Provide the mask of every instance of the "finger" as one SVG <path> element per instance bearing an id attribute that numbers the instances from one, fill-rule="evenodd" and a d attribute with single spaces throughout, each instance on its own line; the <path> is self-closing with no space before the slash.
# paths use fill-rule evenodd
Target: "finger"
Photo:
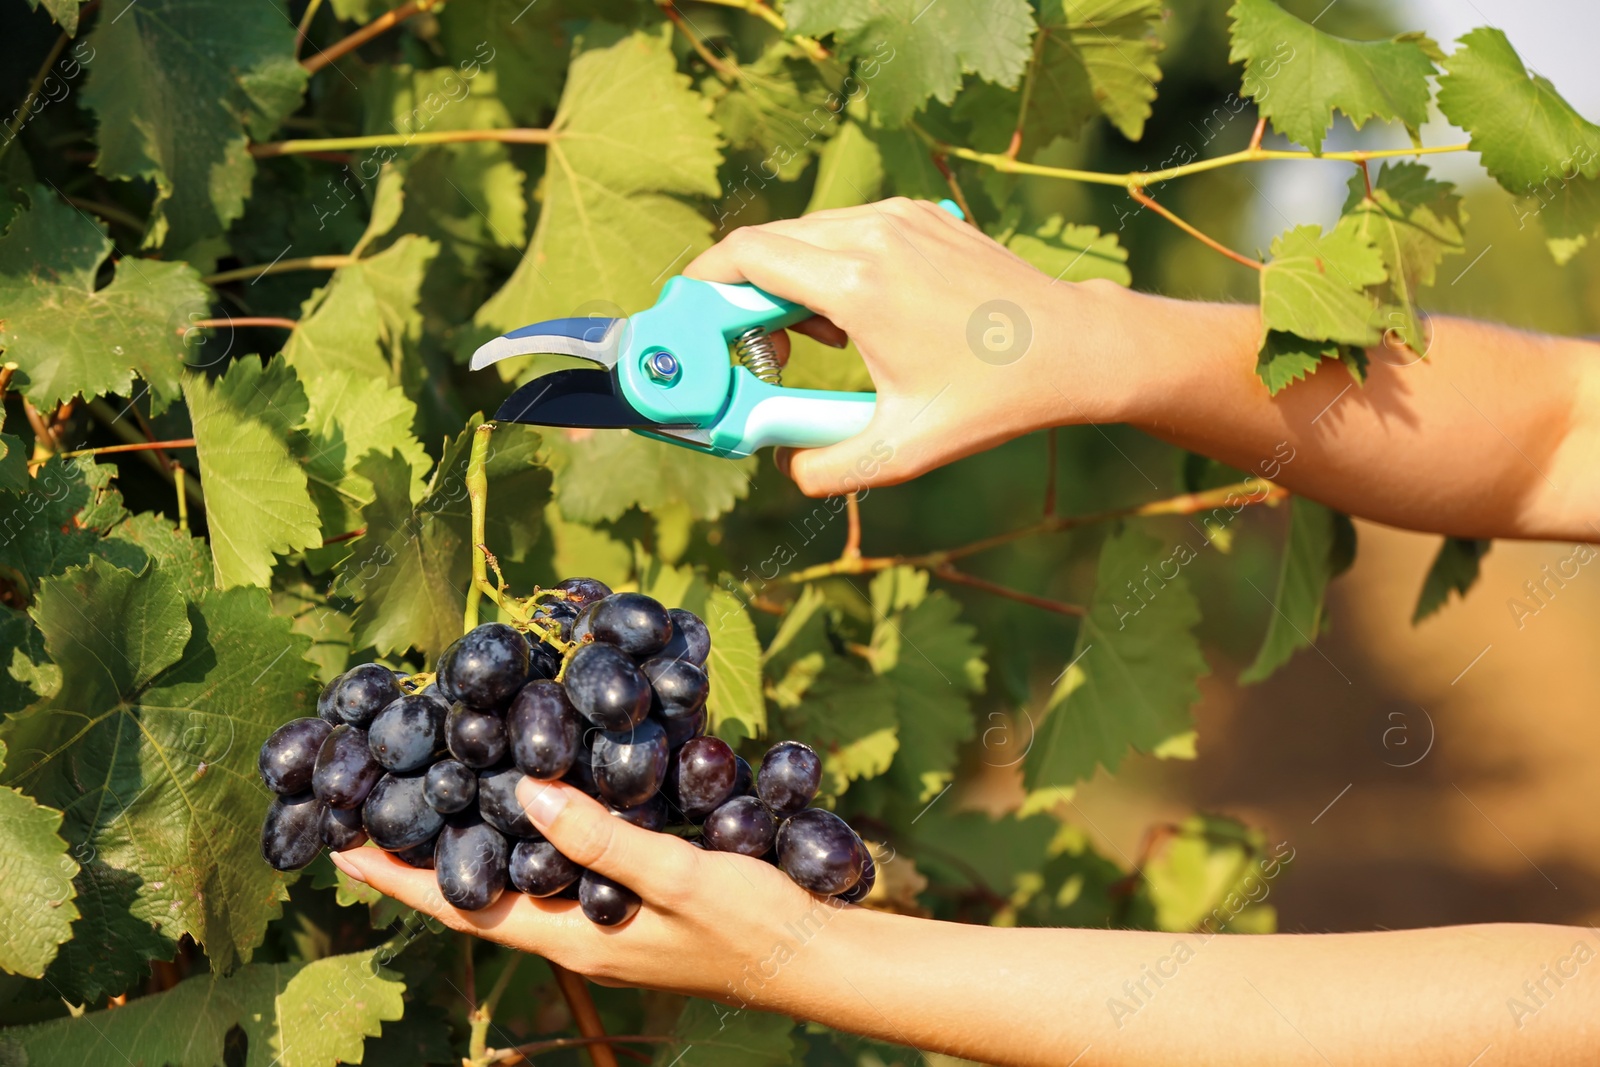
<path id="1" fill-rule="evenodd" d="M 827 497 L 905 481 L 914 473 L 894 463 L 897 450 L 885 421 L 878 415 L 860 434 L 828 447 L 795 450 L 779 460 L 780 466 L 806 495 L 813 497 Z"/>
<path id="2" fill-rule="evenodd" d="M 685 276 L 726 283 L 749 282 L 779 297 L 824 313 L 835 304 L 837 294 L 856 285 L 857 261 L 852 257 L 759 227 L 744 227 L 699 256 L 684 269 Z"/>
<path id="3" fill-rule="evenodd" d="M 786 329 L 773 330 L 768 335 L 772 342 L 780 366 L 787 366 L 791 352 L 791 340 Z"/>
<path id="4" fill-rule="evenodd" d="M 803 334 L 831 347 L 844 348 L 849 342 L 848 333 L 824 316 L 816 315 L 793 325 L 788 328 Z"/>
<path id="5" fill-rule="evenodd" d="M 648 900 L 650 887 L 681 885 L 687 875 L 695 849 L 674 836 L 649 831 L 610 814 L 601 804 L 574 787 L 557 782 L 547 782 L 525 777 L 517 789 L 517 798 L 533 823 L 562 854 L 581 866 L 592 869 L 634 890 Z"/>

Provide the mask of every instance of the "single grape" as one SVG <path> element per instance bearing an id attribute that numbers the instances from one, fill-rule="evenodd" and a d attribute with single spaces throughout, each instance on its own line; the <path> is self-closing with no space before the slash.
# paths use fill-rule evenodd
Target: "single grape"
<path id="1" fill-rule="evenodd" d="M 596 925 L 615 926 L 625 922 L 637 912 L 641 902 L 638 895 L 626 887 L 593 871 L 585 870 L 579 880 L 578 898 L 584 914 Z"/>
<path id="2" fill-rule="evenodd" d="M 655 599 L 639 593 L 615 593 L 595 603 L 589 627 L 596 641 L 615 646 L 632 657 L 641 659 L 654 655 L 664 647 L 671 636 L 672 622 L 665 608 Z"/>
<path id="3" fill-rule="evenodd" d="M 434 857 L 437 837 L 427 840 L 411 848 L 396 851 L 392 855 L 414 868 L 428 870 L 433 870 L 435 866 Z"/>
<path id="4" fill-rule="evenodd" d="M 438 666 L 438 679 L 459 700 L 477 708 L 496 709 L 507 703 L 526 680 L 528 672 L 528 645 L 522 634 L 508 625 L 496 622 L 480 625 L 453 643 L 441 654 Z"/>
<path id="5" fill-rule="evenodd" d="M 611 809 L 611 814 L 632 824 L 656 832 L 662 831 L 667 825 L 668 813 L 667 800 L 658 793 L 640 804 L 620 809 Z"/>
<path id="6" fill-rule="evenodd" d="M 522 839 L 516 842 L 511 852 L 509 864 L 509 877 L 512 885 L 519 891 L 535 897 L 548 897 L 560 892 L 576 882 L 582 873 L 582 868 L 563 855 L 547 840 Z"/>
<path id="7" fill-rule="evenodd" d="M 458 816 L 447 823 L 439 833 L 434 855 L 434 863 L 439 888 L 446 901 L 459 909 L 473 911 L 487 907 L 502 896 L 507 884 L 508 846 L 505 837 L 492 826 L 478 818 Z"/>
<path id="8" fill-rule="evenodd" d="M 738 797 L 755 795 L 753 787 L 753 772 L 747 761 L 742 756 L 736 756 L 736 772 L 733 796 Z"/>
<path id="9" fill-rule="evenodd" d="M 459 702 L 452 706 L 447 716 L 445 732 L 448 750 L 452 756 L 471 767 L 480 768 L 495 765 L 505 756 L 507 746 L 504 721 L 500 714 Z"/>
<path id="10" fill-rule="evenodd" d="M 565 602 L 573 605 L 580 610 L 612 594 L 610 587 L 596 579 L 583 577 L 573 577 L 562 580 L 554 587 L 567 593 L 569 598 Z"/>
<path id="11" fill-rule="evenodd" d="M 838 899 L 845 903 L 852 904 L 858 904 L 869 895 L 875 883 L 876 869 L 870 851 L 866 851 L 863 845 L 865 855 L 862 873 L 858 882 L 848 890 L 838 895 Z"/>
<path id="12" fill-rule="evenodd" d="M 727 743 L 716 737 L 697 737 L 686 742 L 678 752 L 672 769 L 675 797 L 679 808 L 691 821 L 699 821 L 726 802 L 732 796 L 736 778 L 736 757 Z"/>
<path id="13" fill-rule="evenodd" d="M 703 706 L 695 709 L 678 709 L 670 706 L 662 709 L 657 713 L 653 713 L 651 717 L 662 724 L 667 734 L 670 749 L 675 752 L 683 746 L 687 741 L 705 734 L 707 725 L 707 712 Z"/>
<path id="14" fill-rule="evenodd" d="M 302 792 L 310 788 L 318 749 L 334 727 L 318 716 L 293 719 L 275 731 L 262 745 L 258 759 L 258 771 L 263 781 L 273 792 L 286 795 Z"/>
<path id="15" fill-rule="evenodd" d="M 361 846 L 368 838 L 362 819 L 361 809 L 342 809 L 325 806 L 320 819 L 320 832 L 322 843 L 334 851 L 347 851 Z"/>
<path id="16" fill-rule="evenodd" d="M 841 818 L 829 811 L 813 808 L 804 810 L 783 820 L 777 835 L 778 865 L 795 883 L 812 892 L 824 895 L 836 895 L 844 893 L 857 883 L 862 874 L 866 851 L 850 826 Z"/>
<path id="17" fill-rule="evenodd" d="M 312 787 L 317 797 L 331 806 L 339 808 L 352 808 L 360 806 L 383 773 L 382 767 L 373 759 L 365 730 L 345 724 L 333 727 L 318 750 L 312 777 Z"/>
<path id="18" fill-rule="evenodd" d="M 577 643 L 582 643 L 593 637 L 591 627 L 595 604 L 590 604 L 581 610 L 572 627 L 570 640 Z"/>
<path id="19" fill-rule="evenodd" d="M 626 808 L 645 802 L 659 790 L 667 774 L 669 750 L 664 729 L 652 720 L 645 720 L 630 731 L 602 733 L 595 741 L 592 762 L 595 781 L 601 795 L 613 808 Z"/>
<path id="20" fill-rule="evenodd" d="M 516 796 L 516 788 L 525 776 L 514 765 L 496 769 L 480 771 L 478 779 L 478 811 L 487 822 L 503 833 L 515 838 L 532 837 L 538 834 Z"/>
<path id="21" fill-rule="evenodd" d="M 318 717 L 335 726 L 344 723 L 335 703 L 339 686 L 345 676 L 341 673 L 325 685 L 319 696 L 317 705 Z"/>
<path id="22" fill-rule="evenodd" d="M 379 713 L 368 728 L 368 740 L 374 758 L 389 771 L 406 772 L 426 767 L 444 748 L 444 726 L 450 707 L 437 695 L 430 691 L 400 697 Z"/>
<path id="23" fill-rule="evenodd" d="M 559 673 L 562 659 L 561 654 L 552 647 L 539 640 L 536 635 L 530 633 L 525 636 L 529 645 L 529 667 L 527 677 L 527 681 L 554 679 Z"/>
<path id="24" fill-rule="evenodd" d="M 567 695 L 575 707 L 594 725 L 609 731 L 626 730 L 642 721 L 649 712 L 652 701 L 652 691 L 647 680 L 628 656 L 616 648 L 600 644 L 589 644 L 579 648 L 568 662 L 564 679 Z"/>
<path id="25" fill-rule="evenodd" d="M 585 725 L 570 701 L 563 685 L 552 681 L 536 681 L 528 684 L 519 692 L 507 714 L 507 731 L 511 756 L 521 770 L 532 777 L 546 780 L 559 778 L 570 769 L 580 750 L 580 726 Z"/>
<path id="26" fill-rule="evenodd" d="M 475 803 L 477 796 L 477 774 L 473 769 L 455 759 L 444 759 L 433 764 L 424 774 L 424 796 L 429 805 L 442 814 L 452 814 L 462 810 Z"/>
<path id="27" fill-rule="evenodd" d="M 755 857 L 761 857 L 771 850 L 775 842 L 778 828 L 777 821 L 757 798 L 750 796 L 737 796 L 724 803 L 706 817 L 703 825 L 704 837 L 707 848 Z"/>
<path id="28" fill-rule="evenodd" d="M 383 708 L 402 695 L 395 673 L 380 664 L 368 663 L 353 668 L 342 677 L 333 701 L 334 706 L 342 721 L 351 725 L 365 728 Z"/>
<path id="29" fill-rule="evenodd" d="M 813 748 L 796 741 L 784 741 L 771 747 L 764 756 L 756 780 L 758 795 L 779 818 L 790 816 L 804 809 L 816 796 L 821 779 L 822 763 Z"/>
<path id="30" fill-rule="evenodd" d="M 668 612 L 673 628 L 672 636 L 657 656 L 689 662 L 697 666 L 704 666 L 709 655 L 711 644 L 709 632 L 704 622 L 697 616 L 686 609 L 674 608 Z"/>
<path id="31" fill-rule="evenodd" d="M 709 694 L 709 681 L 706 674 L 700 667 L 685 660 L 671 659 L 660 654 L 641 663 L 639 670 L 649 679 L 657 706 L 691 709 L 703 706 Z"/>
<path id="32" fill-rule="evenodd" d="M 385 774 L 368 796 L 362 808 L 363 822 L 372 841 L 386 851 L 396 851 L 416 846 L 438 834 L 444 822 L 444 817 L 427 803 L 424 793 L 425 774 L 414 772 L 406 774 Z"/>
<path id="33" fill-rule="evenodd" d="M 275 870 L 286 871 L 303 868 L 316 858 L 322 846 L 320 827 L 321 812 L 325 806 L 315 795 L 308 791 L 289 796 L 275 796 L 264 820 L 261 841 L 261 854 Z"/>

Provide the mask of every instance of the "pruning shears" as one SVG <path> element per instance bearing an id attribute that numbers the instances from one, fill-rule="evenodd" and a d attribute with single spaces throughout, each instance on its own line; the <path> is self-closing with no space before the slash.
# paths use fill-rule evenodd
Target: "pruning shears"
<path id="1" fill-rule="evenodd" d="M 871 419 L 876 393 L 798 389 L 781 386 L 781 365 L 770 333 L 812 316 L 813 311 L 748 284 L 724 284 L 676 276 L 668 281 L 654 307 L 623 318 L 560 318 L 528 325 L 486 342 L 473 355 L 470 368 L 477 371 L 509 356 L 556 354 L 585 359 L 596 367 L 557 370 L 533 379 L 508 396 L 496 414 L 496 420 L 548 426 L 631 429 L 644 435 L 719 456 L 744 457 L 767 445 L 818 447 L 835 443 L 861 431 Z M 965 218 L 955 203 L 945 199 L 939 205 L 958 218 Z"/>

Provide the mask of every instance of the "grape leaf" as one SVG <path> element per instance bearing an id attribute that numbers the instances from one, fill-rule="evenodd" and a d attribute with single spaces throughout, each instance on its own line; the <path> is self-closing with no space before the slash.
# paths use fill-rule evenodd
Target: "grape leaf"
<path id="1" fill-rule="evenodd" d="M 1367 346 L 1378 341 L 1373 302 L 1365 290 L 1388 279 L 1382 256 L 1351 218 L 1342 218 L 1333 230 L 1324 235 L 1317 225 L 1299 225 L 1274 238 L 1271 247 L 1272 258 L 1259 273 L 1263 346 L 1272 330 L 1282 331 L 1309 340 L 1329 341 Z"/>
<path id="2" fill-rule="evenodd" d="M 142 569 L 147 558 L 141 549 L 122 540 L 104 536 L 126 516 L 120 495 L 111 483 L 116 467 L 96 464 L 90 456 L 66 460 L 54 455 L 39 467 L 21 495 L 0 494 L 0 588 L 9 588 L 13 602 L 25 604 L 33 599 L 40 581 L 99 556 L 128 569 Z"/>
<path id="3" fill-rule="evenodd" d="M 44 582 L 32 614 L 52 659 L 62 670 L 61 690 L 3 725 L 13 759 L 3 777 L 41 802 L 64 811 L 62 833 L 83 865 L 77 881 L 79 921 L 48 976 L 62 994 L 81 1001 L 123 991 L 145 973 L 144 961 L 169 957 L 185 933 L 201 943 L 218 971 L 248 958 L 286 895 L 285 878 L 259 861 L 259 834 L 267 798 L 256 782 L 255 761 L 261 742 L 284 720 L 311 712 L 316 694 L 310 666 L 302 657 L 310 642 L 290 632 L 289 621 L 271 616 L 266 593 L 252 589 L 209 590 L 197 601 L 186 600 L 178 583 L 156 568 L 137 575 L 94 559 L 89 564 Z"/>
<path id="4" fill-rule="evenodd" d="M 1348 346 L 1326 341 L 1311 341 L 1280 330 L 1269 330 L 1258 354 L 1256 372 L 1272 395 L 1316 371 L 1324 359 L 1338 359 Z"/>
<path id="5" fill-rule="evenodd" d="M 834 91 L 821 66 L 811 61 L 790 41 L 780 39 L 770 44 L 754 62 L 737 66 L 737 80 L 731 86 L 716 77 L 706 80 L 707 95 L 713 100 L 713 113 L 730 145 L 759 153 L 762 157 L 758 169 L 762 178 L 792 181 L 801 176 L 822 143 L 818 136 L 838 121 L 846 97 Z M 861 93 L 860 82 L 852 82 L 843 87 Z"/>
<path id="6" fill-rule="evenodd" d="M 439 25 L 438 45 L 452 65 L 464 75 L 491 67 L 497 78 L 497 93 L 509 110 L 515 125 L 540 125 L 557 101 L 566 69 L 562 63 L 549 60 L 568 51 L 560 20 L 573 17 L 574 12 L 550 0 L 529 5 L 507 3 L 502 0 L 453 0 L 434 9 Z M 536 57 L 540 61 L 529 61 L 524 57 Z"/>
<path id="7" fill-rule="evenodd" d="M 166 990 L 131 1000 L 124 1006 L 6 1030 L 0 1036 L 0 1064 L 135 1063 L 149 1067 L 215 1067 L 223 1063 L 228 1032 L 238 1025 L 249 1041 L 245 1067 L 332 1067 L 336 1063 L 361 1063 L 365 1038 L 377 1036 L 383 1023 L 401 1018 L 404 982 L 376 964 L 379 950 L 325 957 L 308 963 L 250 964 L 223 978 L 210 974 L 195 975 Z"/>
<path id="8" fill-rule="evenodd" d="M 290 452 L 286 438 L 305 418 L 308 401 L 295 373 L 278 357 L 264 367 L 253 356 L 238 360 L 215 384 L 199 374 L 188 377 L 186 387 L 202 481 L 206 494 L 206 512 L 217 582 L 223 588 L 240 585 L 268 585 L 274 556 L 322 544 L 317 510 L 308 493 L 306 473 Z"/>
<path id="9" fill-rule="evenodd" d="M 1463 597 L 1478 579 L 1482 560 L 1493 544 L 1488 540 L 1447 537 L 1443 542 L 1425 578 L 1412 619 L 1413 626 L 1442 609 L 1453 593 Z"/>
<path id="10" fill-rule="evenodd" d="M 794 1039 L 795 1022 L 787 1016 L 731 1007 L 700 999 L 689 999 L 672 1031 L 677 1043 L 661 1046 L 652 1062 L 657 1067 L 789 1067 L 801 1050 Z"/>
<path id="11" fill-rule="evenodd" d="M 50 16 L 70 38 L 76 35 L 79 23 L 79 8 L 87 0 L 28 0 L 31 10 L 37 10 L 42 6 Z"/>
<path id="12" fill-rule="evenodd" d="M 952 103 L 966 73 L 974 73 L 988 81 L 1007 86 L 1016 86 L 1031 57 L 1030 40 L 1035 28 L 1028 0 L 941 0 L 935 4 L 917 0 L 790 0 L 783 9 L 792 33 L 818 37 L 831 34 L 845 54 L 857 59 L 857 76 L 868 82 L 875 113 L 885 126 L 901 126 L 933 96 L 944 104 Z"/>
<path id="13" fill-rule="evenodd" d="M 1199 606 L 1181 569 L 1193 556 L 1181 543 L 1176 550 L 1131 526 L 1106 540 L 1098 562 L 1095 593 L 1081 626 L 1070 664 L 1061 677 L 1023 768 L 1029 790 L 1068 785 L 1090 777 L 1097 764 L 1114 772 L 1129 747 L 1147 752 L 1173 736 L 1191 728 L 1190 706 L 1198 699 L 1197 680 L 1208 671 L 1193 630 L 1200 618 Z"/>
<path id="14" fill-rule="evenodd" d="M 175 330 L 183 311 L 206 304 L 210 296 L 194 270 L 186 264 L 128 257 L 119 258 L 111 282 L 96 290 L 96 274 L 114 247 L 98 224 L 42 187 L 34 187 L 29 194 L 31 208 L 17 215 L 0 241 L 0 349 L 28 375 L 20 390 L 38 409 L 51 410 L 72 396 L 131 395 L 135 375 L 149 385 L 152 414 L 158 413 L 179 395 L 186 346 Z"/>
<path id="15" fill-rule="evenodd" d="M 1056 280 L 1072 282 L 1098 278 L 1108 279 L 1124 286 L 1131 285 L 1131 273 L 1126 265 L 1128 254 L 1120 245 L 1115 234 L 1103 234 L 1094 226 L 1065 223 L 1060 215 L 1053 215 L 1044 222 L 1030 230 L 1022 228 L 1020 209 L 1008 209 L 991 235 L 1016 254 Z"/>
<path id="16" fill-rule="evenodd" d="M 589 523 L 614 520 L 634 505 L 646 511 L 683 504 L 696 519 L 714 519 L 747 495 L 758 461 L 753 457 L 730 461 L 619 430 L 555 430 L 544 438 L 543 460 L 554 475 L 554 492 L 563 514 L 573 521 Z"/>
<path id="17" fill-rule="evenodd" d="M 56 955 L 60 944 L 71 937 L 71 924 L 79 918 L 73 883 L 80 866 L 67 855 L 67 845 L 58 832 L 63 819 L 60 812 L 41 806 L 15 789 L 0 788 L 0 837 L 7 845 L 0 857 L 0 883 L 7 888 L 0 901 L 0 969 L 38 979 Z M 0 770 L 5 765 L 6 745 L 0 740 Z"/>
<path id="18" fill-rule="evenodd" d="M 43 644 L 43 637 L 26 614 L 0 605 L 0 718 L 9 716 L 36 702 L 45 694 L 54 692 L 60 683 L 60 671 L 49 660 Z"/>
<path id="19" fill-rule="evenodd" d="M 1154 925 L 1159 929 L 1176 932 L 1202 931 L 1271 932 L 1275 929 L 1275 908 L 1262 902 L 1272 892 L 1271 878 L 1282 873 L 1284 862 L 1269 855 L 1263 832 L 1227 817 L 1199 814 L 1188 817 L 1141 869 L 1142 895 L 1152 904 Z"/>
<path id="20" fill-rule="evenodd" d="M 20 494 L 27 486 L 29 477 L 26 454 L 21 440 L 9 434 L 0 433 L 0 492 L 8 492 Z"/>
<path id="21" fill-rule="evenodd" d="M 615 588 L 628 581 L 633 569 L 633 553 L 627 545 L 613 538 L 603 530 L 589 525 L 568 521 L 560 512 L 558 505 L 551 503 L 546 509 L 544 520 L 553 545 L 552 568 L 559 575 L 592 577 Z"/>
<path id="22" fill-rule="evenodd" d="M 854 120 L 845 120 L 820 151 L 818 172 L 804 213 L 832 208 L 856 206 L 879 199 L 884 178 L 882 155 L 875 141 Z"/>
<path id="23" fill-rule="evenodd" d="M 311 496 L 319 512 L 324 536 L 338 536 L 360 527 L 360 507 L 372 501 L 372 484 L 353 468 L 360 457 L 374 451 L 384 455 L 398 452 L 409 464 L 413 473 L 408 497 L 414 501 L 423 493 L 423 477 L 432 462 L 412 431 L 417 409 L 401 389 L 376 378 L 359 377 L 341 369 L 307 378 L 308 409 L 300 451 L 304 461 Z"/>
<path id="24" fill-rule="evenodd" d="M 1600 127 L 1579 115 L 1546 78 L 1529 72 L 1501 30 L 1482 26 L 1458 39 L 1461 46 L 1443 62 L 1446 73 L 1439 78 L 1438 105 L 1447 118 L 1470 134 L 1469 146 L 1480 153 L 1483 166 L 1510 194 L 1536 202 L 1518 213 L 1519 220 L 1538 213 L 1543 220 L 1558 262 L 1565 263 L 1600 227 Z"/>
<path id="25" fill-rule="evenodd" d="M 82 98 L 98 119 L 96 171 L 109 178 L 152 180 L 156 187 L 155 217 L 146 237 L 146 246 L 166 245 L 179 251 L 226 230 L 242 214 L 256 166 L 248 150 L 249 138 L 265 139 L 299 106 L 307 74 L 294 57 L 295 27 L 273 0 L 110 0 L 88 39 L 99 59 L 89 67 Z"/>
<path id="26" fill-rule="evenodd" d="M 425 271 L 440 247 L 428 238 L 407 234 L 383 251 L 338 269 L 327 285 L 317 290 L 303 305 L 299 323 L 281 352 L 284 358 L 306 381 L 339 370 L 388 382 L 398 381 L 398 369 L 415 348 L 421 333 L 421 317 L 415 307 Z"/>
<path id="27" fill-rule="evenodd" d="M 193 537 L 160 515 L 145 512 L 125 518 L 109 531 L 108 537 L 137 547 L 164 576 L 176 583 L 181 593 L 188 599 L 200 599 L 215 583 L 213 567 L 206 542 L 202 539 Z M 121 563 L 114 557 L 107 557 L 128 569 L 138 571 L 139 567 Z"/>
<path id="28" fill-rule="evenodd" d="M 1038 34 L 1033 43 L 1035 59 L 1024 92 L 1026 99 L 1022 145 L 1042 150 L 1058 137 L 1076 138 L 1087 120 L 1103 112 L 1127 139 L 1139 140 L 1162 74 L 1155 58 L 1164 46 L 1155 33 L 1163 12 L 1161 0 L 1047 0 L 1040 6 Z"/>
<path id="29" fill-rule="evenodd" d="M 535 321 L 579 314 L 582 307 L 600 300 L 632 312 L 651 304 L 660 285 L 709 243 L 710 223 L 675 195 L 719 195 L 717 168 L 720 161 L 717 128 L 708 115 L 709 105 L 677 71 L 667 25 L 665 34 L 634 33 L 610 45 L 580 50 L 572 62 L 559 108 L 550 127 L 556 137 L 547 147 L 546 173 L 540 187 L 543 204 L 528 250 L 510 278 L 477 312 L 474 321 L 484 334 L 504 332 Z M 529 360 L 515 357 L 495 365 L 508 381 L 526 368 Z"/>
<path id="30" fill-rule="evenodd" d="M 1353 558 L 1355 531 L 1347 516 L 1297 495 L 1291 502 L 1288 535 L 1264 640 L 1253 663 L 1238 676 L 1241 684 L 1252 684 L 1265 680 L 1301 648 L 1312 647 L 1323 622 L 1325 593 L 1328 582 L 1344 570 Z"/>
<path id="31" fill-rule="evenodd" d="M 1421 35 L 1408 34 L 1387 41 L 1357 42 L 1330 35 L 1293 16 L 1269 0 L 1237 0 L 1229 11 L 1232 21 L 1229 61 L 1245 65 L 1242 94 L 1256 101 L 1260 113 L 1291 140 L 1319 154 L 1335 110 L 1343 112 L 1358 130 L 1371 118 L 1403 122 L 1414 138 L 1426 119 L 1430 97 L 1428 78 L 1436 71 L 1430 56 L 1438 47 Z"/>

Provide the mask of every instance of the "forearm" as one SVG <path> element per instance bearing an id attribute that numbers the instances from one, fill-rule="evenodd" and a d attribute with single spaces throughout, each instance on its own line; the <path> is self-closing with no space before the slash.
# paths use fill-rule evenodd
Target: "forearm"
<path id="1" fill-rule="evenodd" d="M 1330 364 L 1272 398 L 1254 373 L 1260 316 L 1254 307 L 1193 303 L 1129 292 L 1102 297 L 1123 304 L 1110 314 L 1110 368 L 1118 417 L 1172 443 L 1197 451 L 1344 511 L 1396 526 L 1460 536 L 1596 540 L 1600 487 L 1600 346 L 1576 340 L 1539 336 L 1459 319 L 1433 317 L 1429 357 L 1374 349 L 1367 384 L 1358 386 L 1343 368 Z"/>
<path id="2" fill-rule="evenodd" d="M 1600 1038 L 1600 935 L 1589 929 L 1525 925 L 1501 925 L 1362 934 L 1245 936 L 1081 930 L 1004 929 L 937 923 L 851 909 L 841 913 L 795 954 L 798 982 L 781 983 L 783 1002 L 764 1005 L 893 1042 L 1004 1064 L 1066 1065 L 1355 1063 L 1461 1067 L 1493 1045 L 1498 1065 L 1576 1063 Z"/>

